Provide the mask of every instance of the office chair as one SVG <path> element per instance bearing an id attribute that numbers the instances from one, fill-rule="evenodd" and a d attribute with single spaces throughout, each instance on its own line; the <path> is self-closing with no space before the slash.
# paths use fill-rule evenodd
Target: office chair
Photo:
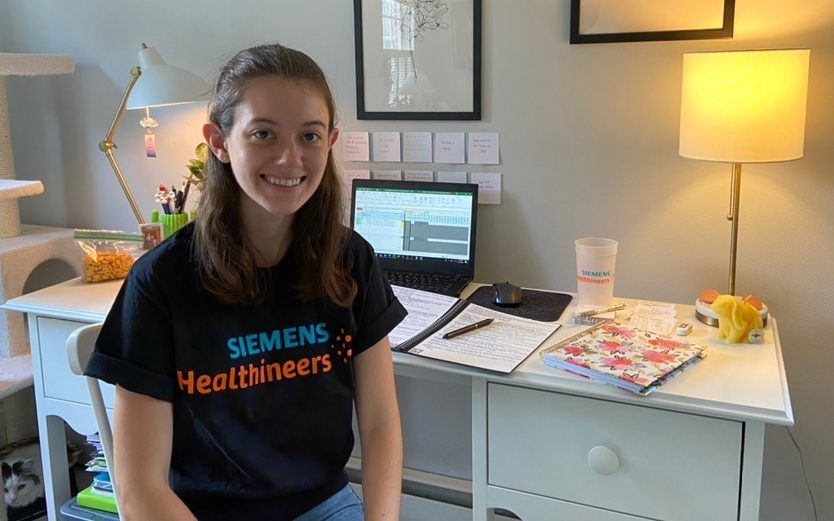
<path id="1" fill-rule="evenodd" d="M 82 327 L 73 331 L 67 339 L 67 354 L 69 367 L 74 374 L 81 376 L 85 379 L 89 393 L 108 469 L 115 494 L 116 484 L 116 479 L 114 471 L 113 442 L 110 424 L 100 387 L 99 379 L 84 375 L 84 370 L 90 357 L 94 350 L 96 340 L 102 327 L 100 323 Z M 116 505 L 119 506 L 118 496 L 116 495 Z"/>

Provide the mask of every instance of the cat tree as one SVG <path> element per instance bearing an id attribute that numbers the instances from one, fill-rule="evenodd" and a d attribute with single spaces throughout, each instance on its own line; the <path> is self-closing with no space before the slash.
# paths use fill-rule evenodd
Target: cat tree
<path id="1" fill-rule="evenodd" d="M 7 76 L 32 76 L 70 73 L 74 71 L 74 59 L 68 55 L 0 53 L 0 304 L 21 294 L 27 281 L 37 267 L 49 260 L 58 259 L 79 271 L 81 253 L 73 243 L 71 230 L 38 226 L 20 226 L 18 198 L 42 194 L 44 189 L 40 181 L 15 180 L 15 174 L 8 115 L 8 109 L 5 84 Z M 23 314 L 0 310 L 0 396 L 5 428 L 2 433 L 3 442 L 34 435 L 36 422 L 31 393 L 18 392 L 31 386 L 33 378 L 26 329 Z M 0 508 L 0 521 L 6 520 L 6 508 Z"/>
<path id="2" fill-rule="evenodd" d="M 54 258 L 60 259 L 72 266 L 78 266 L 79 255 L 72 242 L 70 231 L 43 227 L 27 227 L 22 237 L 17 198 L 41 194 L 44 189 L 41 181 L 16 181 L 15 177 L 5 84 L 7 76 L 32 76 L 70 73 L 74 71 L 74 59 L 68 55 L 0 53 L 0 303 L 20 295 L 27 280 L 35 268 L 44 262 Z M 0 359 L 28 353 L 27 338 L 22 314 L 0 311 Z M 14 377 L 7 374 L 0 368 L 0 377 Z M 4 386 L 0 380 L 0 396 L 2 398 Z"/>

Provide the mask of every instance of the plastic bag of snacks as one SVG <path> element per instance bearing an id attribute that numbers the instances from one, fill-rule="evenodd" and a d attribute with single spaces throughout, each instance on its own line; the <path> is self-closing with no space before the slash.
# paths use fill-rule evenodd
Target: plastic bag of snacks
<path id="1" fill-rule="evenodd" d="M 143 254 L 143 235 L 116 231 L 96 230 L 75 230 L 74 238 L 84 253 L 84 258 L 82 264 L 82 279 L 86 282 L 98 282 L 123 278 L 127 275 L 135 260 Z"/>

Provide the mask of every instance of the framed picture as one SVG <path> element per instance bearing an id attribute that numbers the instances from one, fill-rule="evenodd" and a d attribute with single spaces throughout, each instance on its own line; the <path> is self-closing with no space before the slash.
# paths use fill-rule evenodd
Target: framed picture
<path id="1" fill-rule="evenodd" d="M 571 0 L 570 44 L 595 43 L 723 38 L 731 38 L 733 34 L 734 8 L 735 0 L 678 0 L 674 2 L 651 0 Z"/>
<path id="2" fill-rule="evenodd" d="M 357 100 L 357 118 L 361 120 L 481 120 L 481 0 L 354 0 L 355 49 Z"/>

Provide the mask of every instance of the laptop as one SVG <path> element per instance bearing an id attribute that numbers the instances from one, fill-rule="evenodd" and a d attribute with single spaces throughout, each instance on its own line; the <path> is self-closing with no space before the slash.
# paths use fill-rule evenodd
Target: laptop
<path id="1" fill-rule="evenodd" d="M 457 297 L 474 276 L 474 262 L 478 190 L 478 184 L 424 182 L 354 179 L 352 187 L 350 226 L 371 244 L 387 280 L 390 284 L 419 289 Z"/>

